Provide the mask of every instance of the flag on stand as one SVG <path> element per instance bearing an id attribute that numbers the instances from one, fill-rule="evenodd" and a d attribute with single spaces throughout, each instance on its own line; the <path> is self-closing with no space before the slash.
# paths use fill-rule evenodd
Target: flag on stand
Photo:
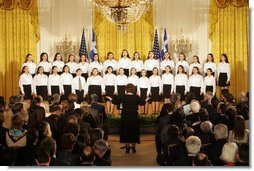
<path id="1" fill-rule="evenodd" d="M 85 29 L 83 29 L 83 31 L 81 41 L 79 53 L 79 56 L 84 55 L 85 55 L 86 58 L 88 58 L 87 50 L 86 46 L 85 33 Z"/>
<path id="2" fill-rule="evenodd" d="M 155 34 L 153 46 L 153 50 L 155 58 L 156 59 L 160 59 L 161 61 L 160 55 L 159 44 L 158 40 L 158 36 L 157 29 L 155 29 Z"/>
<path id="3" fill-rule="evenodd" d="M 95 38 L 94 29 L 92 29 L 92 41 L 90 55 L 90 59 L 93 60 L 94 53 L 95 55 L 97 52 L 96 43 Z"/>
<path id="4" fill-rule="evenodd" d="M 167 33 L 165 28 L 164 30 L 163 43 L 161 53 L 161 57 L 163 60 L 164 54 L 167 50 L 168 52 L 168 46 Z"/>

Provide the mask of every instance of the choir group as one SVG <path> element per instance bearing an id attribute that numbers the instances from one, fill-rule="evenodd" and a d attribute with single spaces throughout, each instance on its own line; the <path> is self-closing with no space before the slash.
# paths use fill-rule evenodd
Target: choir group
<path id="1" fill-rule="evenodd" d="M 227 55 L 223 53 L 220 58 L 220 62 L 217 67 L 212 53 L 208 53 L 206 62 L 201 66 L 198 55 L 194 55 L 190 65 L 186 60 L 184 53 L 179 54 L 178 60 L 176 63 L 171 59 L 169 51 L 164 53 L 163 61 L 155 60 L 153 51 L 149 51 L 147 60 L 142 61 L 138 52 L 135 52 L 132 60 L 127 50 L 123 50 L 120 60 L 116 61 L 112 52 L 108 52 L 106 61 L 101 64 L 98 53 L 94 55 L 91 62 L 88 62 L 85 55 L 80 55 L 80 62 L 76 64 L 74 55 L 69 55 L 68 62 L 65 64 L 60 53 L 56 53 L 53 63 L 49 62 L 47 53 L 40 54 L 40 61 L 37 66 L 33 61 L 31 54 L 27 54 L 25 63 L 22 66 L 22 72 L 20 76 L 19 83 L 20 91 L 25 99 L 30 99 L 35 95 L 41 95 L 44 99 L 57 93 L 61 95 L 62 99 L 68 99 L 69 94 L 74 93 L 78 96 L 78 103 L 81 103 L 87 95 L 98 94 L 99 100 L 105 95 L 107 102 L 108 113 L 112 113 L 114 108 L 111 100 L 115 95 L 122 97 L 125 93 L 125 87 L 128 83 L 132 83 L 136 88 L 136 93 L 141 99 L 145 99 L 149 97 L 152 104 L 152 113 L 159 113 L 159 102 L 162 96 L 165 103 L 169 102 L 170 95 L 173 93 L 179 93 L 184 101 L 184 95 L 188 92 L 192 92 L 198 100 L 202 100 L 202 95 L 209 91 L 215 96 L 216 90 L 216 79 L 218 80 L 218 84 L 222 89 L 227 88 L 230 84 L 230 67 Z M 142 113 L 147 112 L 148 103 L 142 107 Z"/>

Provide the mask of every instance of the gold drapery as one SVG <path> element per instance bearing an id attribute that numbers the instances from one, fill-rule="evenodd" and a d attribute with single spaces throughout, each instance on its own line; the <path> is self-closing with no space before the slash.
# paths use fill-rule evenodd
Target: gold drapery
<path id="1" fill-rule="evenodd" d="M 149 11 L 141 17 L 141 19 L 134 23 L 127 25 L 127 31 L 122 31 L 117 29 L 116 25 L 108 21 L 99 11 L 96 6 L 94 9 L 94 29 L 96 37 L 96 41 L 98 52 L 100 56 L 101 61 L 105 61 L 107 54 L 109 51 L 113 52 L 116 60 L 120 58 L 123 49 L 127 49 L 130 55 L 131 60 L 135 51 L 140 52 L 141 59 L 146 59 L 148 53 L 152 48 L 152 44 L 154 32 L 153 17 L 153 8 L 151 4 L 150 6 Z"/>
<path id="2" fill-rule="evenodd" d="M 4 96 L 8 100 L 9 96 L 15 95 L 19 93 L 18 82 L 19 77 L 22 63 L 24 63 L 26 54 L 31 53 L 35 62 L 37 61 L 36 53 L 37 55 L 36 43 L 38 42 L 39 38 L 38 13 L 37 0 L 2 0 L 0 3 L 0 52 L 0 95 Z"/>
<path id="3" fill-rule="evenodd" d="M 248 67 L 249 59 L 249 9 L 248 0 L 210 0 L 210 6 L 209 37 L 212 42 L 212 53 L 214 54 L 216 63 L 219 63 L 220 55 L 225 52 L 228 56 L 231 68 L 231 81 L 230 92 L 238 98 L 241 91 L 249 91 L 249 71 Z"/>

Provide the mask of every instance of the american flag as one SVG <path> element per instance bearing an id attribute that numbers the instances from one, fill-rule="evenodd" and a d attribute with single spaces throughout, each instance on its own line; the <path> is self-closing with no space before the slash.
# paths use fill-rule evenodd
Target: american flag
<path id="1" fill-rule="evenodd" d="M 86 45 L 85 36 L 85 29 L 83 29 L 83 31 L 81 41 L 79 55 L 82 56 L 80 55 L 85 55 L 87 59 L 87 57 L 88 57 Z"/>
<path id="2" fill-rule="evenodd" d="M 153 50 L 155 57 L 155 59 L 160 59 L 161 61 L 160 56 L 160 52 L 159 47 L 158 36 L 157 29 L 155 29 L 155 34 L 153 46 Z"/>
<path id="3" fill-rule="evenodd" d="M 161 53 L 161 57 L 163 60 L 164 54 L 167 50 L 168 52 L 168 45 L 167 34 L 166 29 L 164 29 L 164 33 L 163 42 Z"/>

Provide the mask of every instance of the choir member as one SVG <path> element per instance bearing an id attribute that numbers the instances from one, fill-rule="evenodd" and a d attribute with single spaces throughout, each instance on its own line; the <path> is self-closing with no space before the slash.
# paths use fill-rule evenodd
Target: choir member
<path id="1" fill-rule="evenodd" d="M 174 63 L 170 56 L 170 54 L 167 50 L 164 54 L 163 58 L 164 58 L 160 65 L 161 65 L 161 71 L 165 71 L 165 67 L 167 66 L 170 66 L 172 73 L 174 70 L 175 64 Z"/>
<path id="2" fill-rule="evenodd" d="M 89 65 L 87 61 L 86 62 L 87 59 L 85 55 L 83 53 L 80 57 L 80 61 L 78 65 L 78 68 L 81 69 L 82 73 L 81 76 L 85 78 L 87 81 L 88 75 L 88 71 Z"/>
<path id="3" fill-rule="evenodd" d="M 22 70 L 19 81 L 19 86 L 21 94 L 23 95 L 25 100 L 32 99 L 32 86 L 33 80 L 32 76 L 29 72 L 29 67 L 26 65 L 24 65 L 22 69 Z"/>
<path id="4" fill-rule="evenodd" d="M 52 65 L 53 66 L 57 66 L 58 70 L 58 74 L 61 75 L 63 71 L 63 66 L 65 65 L 62 59 L 62 57 L 60 53 L 56 53 L 54 57 L 54 59 Z"/>
<path id="5" fill-rule="evenodd" d="M 44 52 L 42 53 L 41 53 L 40 57 L 40 61 L 38 65 L 38 67 L 42 66 L 44 70 L 44 74 L 48 76 L 49 76 L 51 69 L 52 65 L 51 64 L 48 60 L 48 54 Z"/>
<path id="6" fill-rule="evenodd" d="M 90 78 L 89 76 L 87 80 L 87 85 L 88 95 L 91 96 L 91 94 L 96 94 L 98 97 L 98 101 L 101 102 L 102 100 L 101 96 L 105 94 L 105 86 L 103 80 L 103 79 L 99 74 L 99 72 L 97 68 L 93 68 L 92 71 Z"/>
<path id="7" fill-rule="evenodd" d="M 185 54 L 181 53 L 179 55 L 178 61 L 179 60 L 176 64 L 176 74 L 178 70 L 178 66 L 181 65 L 184 67 L 184 70 L 186 73 L 187 74 L 189 70 L 189 65 L 187 61 L 186 62 L 186 58 Z M 191 70 L 190 72 L 192 72 Z"/>
<path id="8" fill-rule="evenodd" d="M 150 98 L 149 97 L 151 87 L 150 86 L 150 81 L 148 77 L 146 76 L 147 74 L 145 69 L 142 69 L 141 72 L 141 77 L 139 79 L 139 86 L 140 98 L 142 101 L 148 99 L 146 98 Z M 141 106 L 141 113 L 143 114 L 148 113 L 148 102 L 144 103 L 146 104 L 139 105 Z"/>
<path id="9" fill-rule="evenodd" d="M 193 58 L 193 62 L 190 64 L 189 69 L 190 73 L 189 71 L 189 75 L 190 77 L 192 73 L 191 73 L 194 67 L 198 67 L 201 74 L 202 72 L 202 65 L 200 64 L 199 57 L 196 55 L 194 55 Z"/>
<path id="10" fill-rule="evenodd" d="M 209 53 L 207 56 L 207 58 L 206 63 L 205 63 L 203 68 L 204 70 L 204 75 L 207 73 L 205 73 L 209 67 L 212 71 L 213 76 L 216 78 L 216 63 L 214 62 L 214 58 L 212 53 Z"/>
<path id="11" fill-rule="evenodd" d="M 133 59 L 131 62 L 130 68 L 135 68 L 137 73 L 137 76 L 140 77 L 141 77 L 141 71 L 143 68 L 143 62 L 144 61 L 140 60 L 140 56 L 138 52 L 134 52 Z"/>
<path id="12" fill-rule="evenodd" d="M 103 63 L 103 69 L 104 75 L 107 71 L 107 69 L 110 65 L 113 69 L 113 73 L 116 74 L 117 69 L 118 65 L 117 61 L 114 59 L 114 56 L 112 52 L 108 52 L 106 61 Z"/>
<path id="13" fill-rule="evenodd" d="M 83 102 L 83 100 L 86 95 L 86 82 L 85 78 L 81 76 L 82 72 L 82 70 L 81 69 L 77 69 L 76 72 L 76 76 L 77 77 L 73 78 L 72 83 L 72 93 L 76 94 L 78 98 L 77 101 L 78 104 L 82 104 L 80 103 Z"/>
<path id="14" fill-rule="evenodd" d="M 162 92 L 162 84 L 160 76 L 158 76 L 158 68 L 154 67 L 156 68 L 153 68 L 153 75 L 149 77 L 151 89 L 150 96 L 151 94 L 152 108 L 152 113 L 154 114 L 159 113 L 159 106 L 160 96 Z"/>
<path id="15" fill-rule="evenodd" d="M 68 100 L 69 95 L 71 94 L 72 88 L 72 83 L 73 77 L 71 73 L 70 75 L 70 70 L 68 65 L 65 65 L 63 68 L 63 73 L 61 75 L 61 83 L 63 87 L 62 91 L 61 93 L 63 94 L 62 99 L 64 100 Z"/>
<path id="16" fill-rule="evenodd" d="M 135 68 L 131 68 L 130 72 L 130 76 L 128 78 L 128 83 L 130 83 L 134 85 L 135 87 L 135 94 L 139 94 L 139 78 L 136 74 L 136 69 Z"/>
<path id="17" fill-rule="evenodd" d="M 226 54 L 222 54 L 220 59 L 220 63 L 218 65 L 218 84 L 221 88 L 222 89 L 228 89 L 228 87 L 230 84 L 230 66 L 227 55 Z"/>
<path id="18" fill-rule="evenodd" d="M 183 66 L 181 65 L 180 64 L 177 68 L 177 71 L 175 76 L 174 91 L 175 93 L 179 93 L 181 95 L 181 99 L 183 102 L 184 98 L 184 97 L 187 92 L 188 88 L 188 78 Z"/>
<path id="19" fill-rule="evenodd" d="M 171 67 L 169 65 L 165 67 L 165 72 L 162 76 L 162 92 L 165 104 L 166 103 L 170 103 L 170 97 L 173 92 L 174 88 L 174 76 L 173 76 Z"/>
<path id="20" fill-rule="evenodd" d="M 92 59 L 92 61 L 89 65 L 89 74 L 91 74 L 94 68 L 97 68 L 99 76 L 101 74 L 102 74 L 103 67 L 102 64 L 99 59 L 99 55 L 97 53 L 95 54 L 94 55 Z"/>
<path id="21" fill-rule="evenodd" d="M 200 101 L 202 99 L 202 95 L 204 90 L 204 81 L 203 77 L 200 72 L 198 67 L 194 66 L 196 67 L 193 67 L 192 75 L 189 78 L 188 82 L 188 86 L 189 92 L 193 93 L 195 95 L 196 99 Z"/>
<path id="22" fill-rule="evenodd" d="M 124 70 L 124 74 L 127 76 L 129 76 L 129 71 L 131 63 L 130 57 L 128 52 L 125 48 L 122 52 L 121 59 L 119 59 L 118 64 L 118 68 L 123 68 Z"/>
<path id="23" fill-rule="evenodd" d="M 115 93 L 116 87 L 115 83 L 116 77 L 116 76 L 113 72 L 113 68 L 112 66 L 108 66 L 107 68 L 107 72 L 106 73 L 103 77 L 103 80 L 105 85 L 105 89 L 106 97 L 109 97 L 113 99 Z M 108 98 L 106 98 L 106 114 L 113 114 L 114 110 L 114 105 L 110 99 Z"/>
<path id="24" fill-rule="evenodd" d="M 215 78 L 212 74 L 212 69 L 210 68 L 208 68 L 206 73 L 206 77 L 204 79 L 204 89 L 205 93 L 209 91 L 212 92 L 213 96 L 215 96 L 216 88 L 216 82 Z"/>
<path id="25" fill-rule="evenodd" d="M 69 69 L 69 71 L 72 75 L 73 79 L 76 75 L 76 70 L 78 69 L 78 65 L 75 61 L 75 56 L 72 54 L 70 54 L 68 58 L 68 63 L 65 64 L 68 65 Z"/>
<path id="26" fill-rule="evenodd" d="M 59 71 L 57 66 L 53 66 L 52 69 L 50 76 L 49 74 L 48 83 L 48 96 L 51 96 L 55 94 L 60 94 L 62 91 L 61 77 L 62 76 L 58 75 L 58 71 Z"/>
<path id="27" fill-rule="evenodd" d="M 158 60 L 154 59 L 154 53 L 153 51 L 149 51 L 147 60 L 144 62 L 144 69 L 146 69 L 148 78 L 150 78 L 150 77 L 153 73 L 153 68 L 159 68 L 159 64 Z"/>
<path id="28" fill-rule="evenodd" d="M 118 98 L 122 98 L 125 94 L 125 88 L 127 84 L 128 80 L 127 76 L 124 74 L 124 70 L 123 68 L 119 68 L 117 77 L 116 78 L 115 83 L 116 87 L 115 92 Z M 121 109 L 120 104 L 117 105 L 117 106 L 118 111 L 119 110 Z"/>
<path id="29" fill-rule="evenodd" d="M 47 100 L 46 99 L 48 93 L 47 93 L 48 77 L 48 76 L 44 74 L 44 68 L 41 66 L 39 66 L 37 70 L 37 76 L 36 74 L 33 80 L 33 92 L 35 95 L 39 95 L 42 96 L 43 100 Z"/>
<path id="30" fill-rule="evenodd" d="M 23 63 L 22 67 L 22 71 L 24 66 L 28 66 L 29 72 L 32 76 L 33 78 L 35 75 L 36 69 L 36 65 L 33 61 L 32 56 L 31 54 L 27 54 L 26 57 L 25 63 Z"/>

